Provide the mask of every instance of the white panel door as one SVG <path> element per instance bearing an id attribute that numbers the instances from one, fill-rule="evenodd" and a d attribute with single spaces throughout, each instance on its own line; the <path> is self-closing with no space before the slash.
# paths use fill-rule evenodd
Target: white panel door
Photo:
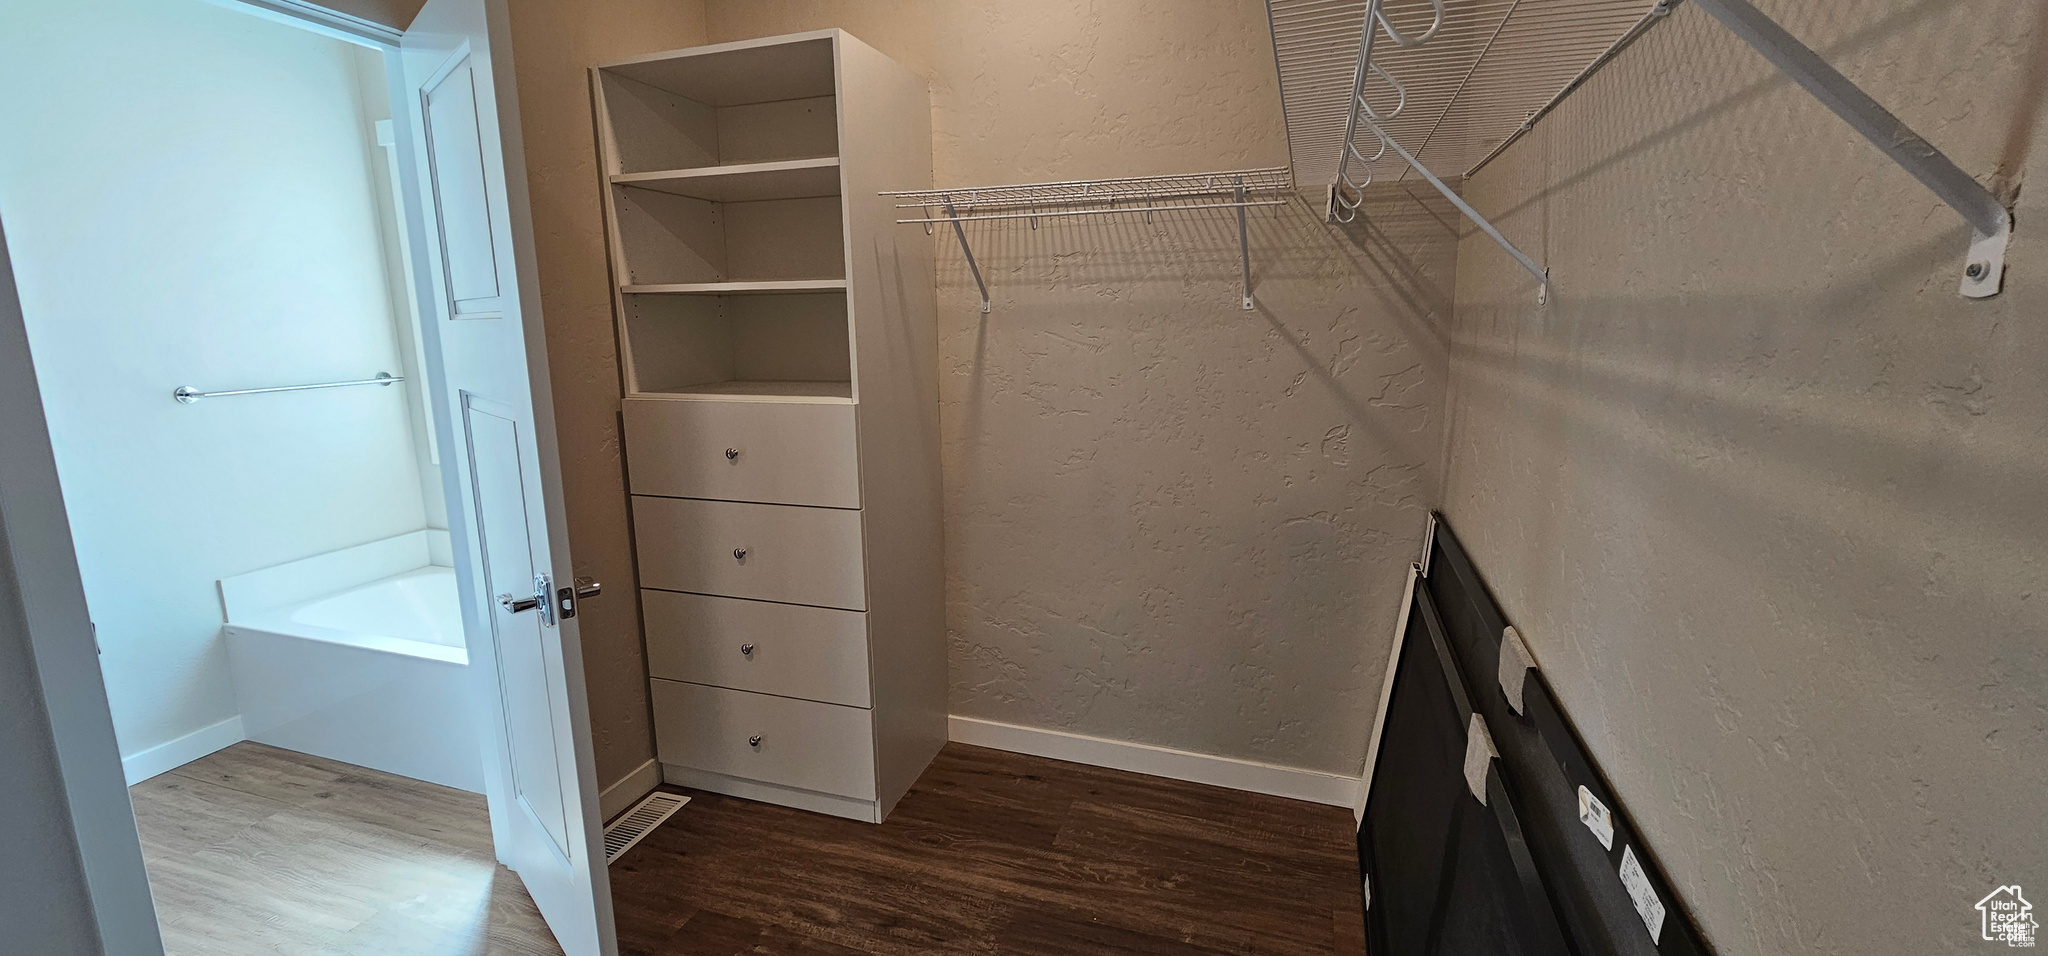
<path id="1" fill-rule="evenodd" d="M 575 620 L 555 612 L 571 579 L 538 299 L 503 0 L 429 0 L 405 35 L 399 56 L 413 170 L 423 300 L 431 304 L 426 346 L 441 374 L 433 385 L 436 420 L 450 440 L 444 475 L 472 668 L 486 714 L 486 788 L 498 858 L 518 873 L 568 956 L 614 956 L 617 949 L 602 846 L 584 676 Z"/>

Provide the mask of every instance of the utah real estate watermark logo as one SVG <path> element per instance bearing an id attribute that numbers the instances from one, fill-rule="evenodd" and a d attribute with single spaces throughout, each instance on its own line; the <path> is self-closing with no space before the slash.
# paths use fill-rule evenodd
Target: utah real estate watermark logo
<path id="1" fill-rule="evenodd" d="M 2032 947 L 2036 945 L 2036 934 L 2039 925 L 2032 914 L 2032 905 L 2023 897 L 2020 885 L 1999 886 L 1975 905 L 1980 914 L 1982 939 L 1986 941 L 2003 942 L 2012 947 Z"/>

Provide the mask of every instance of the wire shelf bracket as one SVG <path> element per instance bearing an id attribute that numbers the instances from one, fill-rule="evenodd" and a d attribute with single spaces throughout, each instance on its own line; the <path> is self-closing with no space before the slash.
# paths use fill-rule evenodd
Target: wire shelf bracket
<path id="1" fill-rule="evenodd" d="M 2011 213 L 1995 195 L 1819 56 L 1746 0 L 1692 0 L 1700 7 L 1792 79 L 1955 210 L 1973 229 L 1959 290 L 1964 297 L 1985 298 L 1999 294 L 2005 269 L 2005 255 L 2012 225 Z"/>
<path id="2" fill-rule="evenodd" d="M 991 310 L 991 303 L 987 287 L 974 257 L 959 216 L 953 203 L 949 197 L 943 205 L 971 274 L 979 290 L 981 313 L 988 314 Z"/>
<path id="3" fill-rule="evenodd" d="M 922 224 L 929 235 L 938 224 L 949 224 L 980 294 L 980 312 L 991 312 L 989 290 L 963 226 L 964 222 L 1026 220 L 1034 230 L 1042 219 L 1100 215 L 1143 214 L 1149 223 L 1155 214 L 1213 210 L 1234 210 L 1240 254 L 1241 308 L 1255 309 L 1251 283 L 1247 214 L 1249 208 L 1284 206 L 1294 183 L 1286 166 L 1217 172 L 947 189 L 886 191 L 879 195 L 900 199 L 895 208 L 923 210 L 925 215 L 897 219 L 900 224 Z"/>
<path id="4" fill-rule="evenodd" d="M 1538 281 L 1537 300 L 1539 305 L 1548 303 L 1550 281 L 1549 270 L 1538 263 L 1503 235 L 1496 227 L 1390 136 L 1370 121 L 1364 121 L 1364 125 L 1375 135 L 1386 149 L 1390 149 L 1422 177 Z M 1332 188 L 1332 218 L 1341 199 L 1341 190 Z M 1351 207 L 1355 219 L 1357 205 Z"/>
<path id="5" fill-rule="evenodd" d="M 1382 32 L 1398 47 L 1418 47 L 1436 37 L 1445 27 L 1447 12 L 1444 0 L 1427 0 L 1432 11 L 1429 25 L 1416 35 L 1403 34 L 1386 15 L 1384 0 L 1369 0 L 1365 13 L 1335 181 L 1328 192 L 1327 218 L 1334 222 L 1353 222 L 1364 200 L 1364 189 L 1374 181 L 1372 165 L 1391 152 L 1444 197 L 1538 281 L 1537 302 L 1542 305 L 1549 300 L 1549 272 L 1507 238 L 1389 133 L 1384 125 L 1397 119 L 1409 105 L 1408 89 L 1372 57 L 1377 35 Z M 1367 94 L 1367 81 L 1376 76 L 1395 96 L 1394 105 L 1376 109 Z M 1356 145 L 1360 127 L 1372 134 L 1378 145 L 1369 155 Z M 1490 48 L 1507 21 L 1504 16 L 1481 51 Z M 1351 163 L 1358 163 L 1363 180 L 1350 177 Z"/>
<path id="6" fill-rule="evenodd" d="M 1467 178 L 1492 161 L 1683 0 L 1548 0 L 1267 0 L 1296 180 L 1328 182 L 1327 215 L 1332 221 L 1351 222 L 1376 174 L 1420 175 L 1540 281 L 1538 301 L 1548 299 L 1548 274 L 1430 172 L 1430 164 L 1464 169 Z M 1747 0 L 1692 0 L 1953 208 L 1973 230 L 1959 291 L 1971 299 L 1993 296 L 2001 290 L 2012 218 L 2004 202 Z M 1337 107 L 1346 80 L 1350 94 Z M 1429 53 L 1415 50 L 1435 38 Z"/>

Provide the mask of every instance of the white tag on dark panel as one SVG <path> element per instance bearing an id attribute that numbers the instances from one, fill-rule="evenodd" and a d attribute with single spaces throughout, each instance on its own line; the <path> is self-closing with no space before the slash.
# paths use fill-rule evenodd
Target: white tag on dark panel
<path id="1" fill-rule="evenodd" d="M 1468 725 L 1468 743 L 1463 768 L 1469 791 L 1483 805 L 1487 804 L 1486 780 L 1491 760 L 1499 755 L 1492 742 L 1485 722 L 1481 715 L 1474 711 Z"/>
<path id="2" fill-rule="evenodd" d="M 1646 926 L 1654 943 L 1658 942 L 1666 914 L 1666 910 L 1651 884 L 1646 873 L 1633 853 L 1632 847 L 1625 847 L 1623 860 L 1620 865 L 1619 873 L 1624 886 Z"/>
<path id="3" fill-rule="evenodd" d="M 1528 670 L 1536 667 L 1533 658 L 1516 628 L 1511 625 L 1504 628 L 1498 651 L 1497 680 L 1504 696 L 1516 714 L 1524 714 L 1523 690 Z"/>
<path id="4" fill-rule="evenodd" d="M 1580 820 L 1593 834 L 1605 849 L 1611 850 L 1614 837 L 1614 828 L 1610 810 L 1582 784 L 1578 789 L 1578 812 Z"/>

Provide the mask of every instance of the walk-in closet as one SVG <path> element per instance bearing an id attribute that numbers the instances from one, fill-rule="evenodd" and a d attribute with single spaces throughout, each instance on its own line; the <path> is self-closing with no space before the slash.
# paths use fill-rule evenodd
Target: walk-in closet
<path id="1" fill-rule="evenodd" d="M 2048 627 L 2048 242 L 2048 3 L 2021 0 L 78 0 L 0 8 L 0 402 L 0 755 L 0 951 L 27 956 L 598 956 L 1150 954 L 1316 956 L 1775 956 L 1792 952 L 1973 955 L 2035 946 L 2048 860 L 2034 799 L 2048 783 Z"/>

